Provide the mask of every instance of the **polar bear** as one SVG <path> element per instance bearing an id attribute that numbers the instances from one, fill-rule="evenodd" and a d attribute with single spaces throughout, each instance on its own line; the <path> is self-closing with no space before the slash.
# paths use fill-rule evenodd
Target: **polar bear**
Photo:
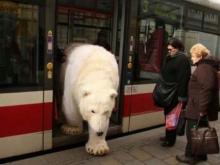
<path id="1" fill-rule="evenodd" d="M 63 132 L 67 134 L 72 135 L 81 134 L 83 125 L 83 120 L 88 121 L 89 133 L 89 139 L 86 145 L 86 151 L 91 154 L 96 155 L 103 155 L 109 153 L 109 148 L 105 139 L 107 132 L 109 124 L 109 119 L 115 104 L 115 99 L 117 95 L 117 91 L 119 83 L 118 66 L 116 61 L 114 55 L 109 52 L 102 47 L 93 45 L 85 44 L 72 49 L 68 55 L 67 63 L 65 68 L 64 89 L 62 104 L 63 113 L 65 114 L 66 124 L 63 124 L 61 128 Z"/>

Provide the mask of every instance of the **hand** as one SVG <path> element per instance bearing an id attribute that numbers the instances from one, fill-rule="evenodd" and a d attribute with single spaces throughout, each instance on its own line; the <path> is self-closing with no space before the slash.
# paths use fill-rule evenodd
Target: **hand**
<path id="1" fill-rule="evenodd" d="M 65 56 L 67 55 L 63 55 L 62 59 L 61 60 L 62 64 L 63 63 L 65 62 L 67 57 Z"/>
<path id="2" fill-rule="evenodd" d="M 183 102 L 182 109 L 186 109 L 187 103 L 188 102 Z"/>
<path id="3" fill-rule="evenodd" d="M 200 112 L 199 114 L 201 117 L 206 115 L 206 113 L 202 113 Z"/>

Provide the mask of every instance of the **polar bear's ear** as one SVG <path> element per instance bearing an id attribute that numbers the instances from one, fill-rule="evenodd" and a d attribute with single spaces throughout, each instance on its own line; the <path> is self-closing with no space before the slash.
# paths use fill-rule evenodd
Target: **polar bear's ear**
<path id="1" fill-rule="evenodd" d="M 83 97 L 85 97 L 89 95 L 90 93 L 88 90 L 84 89 L 83 93 Z"/>
<path id="2" fill-rule="evenodd" d="M 110 92 L 110 97 L 113 99 L 115 99 L 117 95 L 117 92 L 115 90 L 111 89 Z"/>

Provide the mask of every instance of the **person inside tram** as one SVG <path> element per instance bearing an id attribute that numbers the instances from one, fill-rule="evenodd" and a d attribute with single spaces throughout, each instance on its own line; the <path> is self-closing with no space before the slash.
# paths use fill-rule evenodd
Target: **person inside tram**
<path id="1" fill-rule="evenodd" d="M 3 41 L 0 45 L 0 49 L 2 52 L 2 58 L 0 70 L 1 70 L 0 79 L 0 83 L 3 84 L 18 84 L 18 79 L 17 70 L 18 65 L 21 60 L 21 53 L 17 42 L 16 41 L 15 36 L 12 31 L 12 34 L 6 34 Z"/>
<path id="2" fill-rule="evenodd" d="M 138 63 L 140 70 L 141 71 L 145 72 L 144 78 L 153 79 L 157 79 L 160 71 L 162 67 L 164 62 L 163 62 L 167 54 L 166 44 L 168 40 L 168 33 L 165 28 L 165 21 L 160 18 L 156 18 L 155 21 L 155 29 L 151 34 L 147 34 L 146 36 L 150 35 L 150 37 L 145 41 L 140 41 L 139 45 Z M 141 72 L 137 71 L 139 75 L 139 73 Z"/>
<path id="3" fill-rule="evenodd" d="M 98 45 L 103 47 L 108 51 L 112 52 L 111 46 L 110 45 L 107 40 L 107 31 L 102 29 L 102 30 L 99 31 L 97 38 L 97 40 L 94 44 L 94 45 Z"/>
<path id="4" fill-rule="evenodd" d="M 165 64 L 161 72 L 161 74 L 165 82 L 170 82 L 174 83 L 174 82 L 178 84 L 177 89 L 173 89 L 176 90 L 173 98 L 170 104 L 164 107 L 164 114 L 165 116 L 175 108 L 179 103 L 179 102 L 183 102 L 183 107 L 181 108 L 185 108 L 187 99 L 188 84 L 190 79 L 191 73 L 191 65 L 186 53 L 184 52 L 184 48 L 183 44 L 179 39 L 175 38 L 171 38 L 167 45 L 168 55 L 167 55 L 165 60 Z M 160 145 L 163 147 L 170 147 L 174 145 L 176 141 L 176 130 L 167 130 L 166 128 L 165 137 L 164 137 L 159 138 L 161 139 L 159 140 L 164 142 Z"/>
<path id="5" fill-rule="evenodd" d="M 162 59 L 157 61 L 162 61 L 166 56 L 167 55 L 166 44 L 168 40 L 168 32 L 167 32 L 165 27 L 165 23 L 162 19 L 158 18 L 156 18 L 156 20 L 155 29 L 151 35 L 151 36 L 145 44 L 146 50 L 146 54 L 145 61 L 146 63 L 150 63 L 154 57 L 152 56 L 160 56 L 158 57 Z M 156 49 L 157 49 L 157 51 L 153 51 Z M 157 53 L 159 54 L 156 54 Z"/>

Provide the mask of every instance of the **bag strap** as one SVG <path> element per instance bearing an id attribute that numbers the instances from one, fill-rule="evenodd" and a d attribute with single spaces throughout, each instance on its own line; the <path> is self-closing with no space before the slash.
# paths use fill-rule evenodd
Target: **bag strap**
<path id="1" fill-rule="evenodd" d="M 211 129 L 209 122 L 208 116 L 206 114 L 207 119 L 208 129 L 204 131 L 202 136 L 201 139 L 202 137 L 201 141 L 202 140 L 200 144 L 201 144 L 199 147 L 199 151 L 200 149 L 202 146 L 202 145 L 205 141 L 205 136 L 209 129 Z M 200 116 L 197 123 L 196 130 L 197 132 L 198 129 L 200 120 L 202 116 Z M 194 156 L 197 157 L 197 155 Z"/>
<path id="2" fill-rule="evenodd" d="M 196 128 L 197 131 L 199 126 L 200 120 L 202 116 L 200 116 L 197 123 Z M 207 119 L 208 128 L 211 128 L 209 122 L 208 115 L 206 115 Z"/>

